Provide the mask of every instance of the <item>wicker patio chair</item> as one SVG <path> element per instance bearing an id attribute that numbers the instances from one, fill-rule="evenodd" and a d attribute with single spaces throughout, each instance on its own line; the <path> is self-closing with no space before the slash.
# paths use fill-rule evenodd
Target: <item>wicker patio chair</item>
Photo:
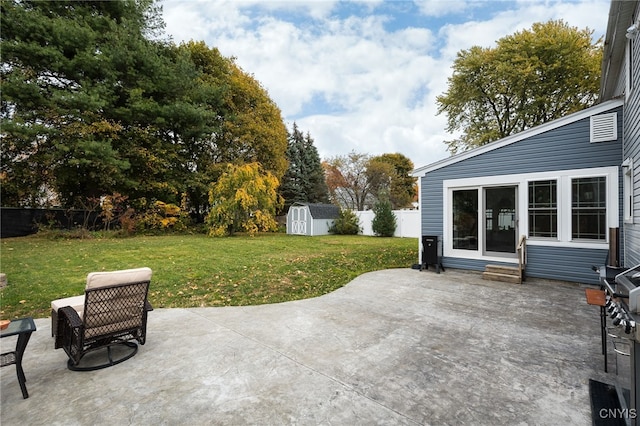
<path id="1" fill-rule="evenodd" d="M 55 349 L 63 348 L 69 357 L 68 369 L 84 371 L 105 368 L 127 360 L 137 353 L 138 347 L 134 340 L 144 346 L 146 338 L 147 312 L 152 310 L 147 298 L 152 271 L 148 268 L 140 268 L 119 271 L 90 273 L 87 277 L 84 300 L 82 304 L 73 298 L 60 299 L 52 302 L 52 326 L 55 325 Z M 64 301 L 71 301 L 76 303 L 64 306 Z M 55 306 L 55 321 L 53 318 Z"/>

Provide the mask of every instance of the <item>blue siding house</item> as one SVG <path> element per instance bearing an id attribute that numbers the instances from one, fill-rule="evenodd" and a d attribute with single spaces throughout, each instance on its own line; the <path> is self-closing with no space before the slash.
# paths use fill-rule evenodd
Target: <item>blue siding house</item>
<path id="1" fill-rule="evenodd" d="M 516 247 L 522 236 L 526 238 L 527 255 L 526 276 L 572 281 L 598 283 L 598 277 L 591 269 L 591 265 L 604 265 L 609 252 L 610 228 L 618 228 L 621 220 L 622 189 L 621 185 L 623 100 L 609 100 L 593 107 L 417 169 L 412 172 L 419 180 L 423 235 L 438 236 L 442 243 L 442 266 L 482 271 L 489 265 L 517 266 L 518 262 Z"/>
<path id="2" fill-rule="evenodd" d="M 417 169 L 411 173 L 418 178 L 423 236 L 436 236 L 442 241 L 442 266 L 481 271 L 493 265 L 514 266 L 520 261 L 516 248 L 521 240 L 526 242 L 526 276 L 597 284 L 599 277 L 591 271 L 591 265 L 615 264 L 610 259 L 617 255 L 616 264 L 631 267 L 640 264 L 640 1 L 612 0 L 604 46 L 599 105 Z"/>
<path id="3" fill-rule="evenodd" d="M 631 267 L 640 264 L 640 6 L 638 1 L 612 1 L 605 40 L 601 82 L 600 97 L 603 101 L 614 99 L 624 100 L 623 125 L 623 160 L 622 165 L 623 191 L 622 222 L 623 234 L 624 266 Z"/>

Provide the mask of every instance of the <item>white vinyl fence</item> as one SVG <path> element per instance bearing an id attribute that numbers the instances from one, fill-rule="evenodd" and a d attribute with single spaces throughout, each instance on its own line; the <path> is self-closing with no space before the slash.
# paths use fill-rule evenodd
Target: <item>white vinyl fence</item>
<path id="1" fill-rule="evenodd" d="M 421 238 L 420 210 L 394 210 L 393 212 L 396 218 L 396 230 L 393 237 Z M 358 217 L 360 221 L 360 225 L 362 229 L 362 234 L 371 236 L 375 235 L 372 229 L 372 222 L 375 215 L 371 209 L 367 211 L 356 211 L 355 213 Z"/>

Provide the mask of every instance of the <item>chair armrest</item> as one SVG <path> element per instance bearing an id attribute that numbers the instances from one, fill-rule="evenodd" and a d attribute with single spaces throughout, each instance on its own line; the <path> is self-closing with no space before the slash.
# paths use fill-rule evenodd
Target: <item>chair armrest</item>
<path id="1" fill-rule="evenodd" d="M 58 314 L 61 318 L 63 322 L 65 322 L 72 328 L 77 328 L 81 327 L 83 323 L 79 316 L 77 312 L 74 308 L 70 306 L 66 306 L 59 309 Z"/>
<path id="2" fill-rule="evenodd" d="M 66 306 L 58 309 L 58 318 L 57 325 L 58 329 L 55 338 L 55 349 L 64 348 L 66 351 L 81 338 L 82 332 L 81 330 L 83 323 L 76 310 L 70 306 Z"/>

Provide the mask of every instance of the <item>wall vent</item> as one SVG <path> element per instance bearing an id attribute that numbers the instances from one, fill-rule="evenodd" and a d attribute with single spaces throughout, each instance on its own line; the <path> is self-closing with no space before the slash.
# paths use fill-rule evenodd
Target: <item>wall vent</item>
<path id="1" fill-rule="evenodd" d="M 600 142 L 617 140 L 617 113 L 611 113 L 605 114 L 591 116 L 590 127 L 590 142 Z"/>

